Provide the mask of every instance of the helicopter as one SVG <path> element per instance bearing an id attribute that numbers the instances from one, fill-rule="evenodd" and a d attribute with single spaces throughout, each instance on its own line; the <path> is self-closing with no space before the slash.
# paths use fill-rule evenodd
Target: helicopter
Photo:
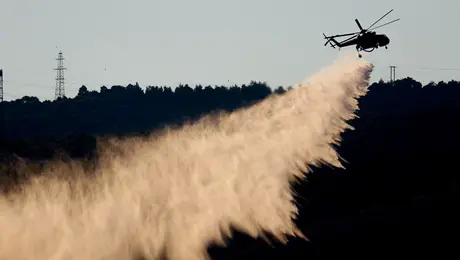
<path id="1" fill-rule="evenodd" d="M 340 48 L 353 45 L 356 45 L 356 49 L 358 53 L 359 58 L 363 57 L 359 51 L 371 52 L 380 47 L 384 47 L 388 49 L 387 45 L 391 42 L 387 35 L 383 34 L 377 34 L 373 31 L 371 31 L 397 21 L 400 20 L 399 18 L 376 27 L 372 28 L 375 25 L 386 16 L 394 10 L 392 9 L 384 15 L 370 26 L 366 29 L 363 29 L 357 18 L 355 21 L 361 31 L 353 33 L 342 34 L 340 35 L 326 36 L 323 32 L 324 39 L 328 39 L 324 45 L 325 47 L 328 43 L 335 49 L 336 46 Z M 352 36 L 340 42 L 335 40 L 336 37 L 342 37 L 345 36 Z"/>

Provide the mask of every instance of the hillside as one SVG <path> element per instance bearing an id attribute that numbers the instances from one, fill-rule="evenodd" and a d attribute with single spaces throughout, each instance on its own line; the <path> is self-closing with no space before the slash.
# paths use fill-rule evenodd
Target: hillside
<path id="1" fill-rule="evenodd" d="M 320 254 L 324 256 L 337 253 L 341 255 L 361 256 L 363 248 L 377 252 L 396 253 L 396 248 L 421 255 L 434 244 L 447 248 L 458 231 L 459 179 L 455 166 L 459 141 L 460 81 L 431 83 L 425 86 L 410 77 L 392 83 L 380 81 L 372 84 L 368 95 L 360 99 L 359 118 L 350 122 L 356 130 L 344 132 L 342 145 L 337 149 L 345 160 L 346 169 L 320 168 L 310 175 L 307 182 L 296 187 L 300 195 L 298 200 L 302 210 L 298 224 L 305 233 L 310 235 L 311 242 L 293 242 L 289 247 L 291 251 L 269 249 L 264 245 L 259 245 L 264 251 L 257 251 L 256 242 L 245 242 L 244 238 L 236 239 L 229 249 L 222 249 L 225 253 L 244 254 L 250 259 L 265 254 L 272 257 L 279 255 L 288 258 L 294 252 L 306 256 Z M 274 93 L 265 83 L 252 82 L 246 86 L 228 88 L 181 85 L 174 92 L 171 88 L 149 87 L 144 91 L 138 85 L 102 87 L 100 91 L 89 91 L 83 85 L 76 97 L 52 102 L 40 102 L 35 96 L 4 103 L 6 140 L 1 141 L 0 153 L 6 163 L 3 167 L 2 184 L 5 188 L 19 179 L 14 167 L 13 155 L 33 160 L 44 160 L 54 156 L 55 151 L 60 151 L 76 158 L 92 158 L 97 136 L 146 134 L 166 124 L 180 124 L 186 120 L 193 120 L 204 114 L 218 110 L 230 111 L 244 106 L 248 106 L 273 94 L 281 94 L 288 90 L 279 87 Z M 221 250 L 213 249 L 213 253 L 217 260 Z"/>

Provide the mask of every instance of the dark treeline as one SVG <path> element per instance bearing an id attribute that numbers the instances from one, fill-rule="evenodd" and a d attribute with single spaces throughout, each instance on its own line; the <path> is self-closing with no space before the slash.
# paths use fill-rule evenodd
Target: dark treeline
<path id="1" fill-rule="evenodd" d="M 89 91 L 86 86 L 82 86 L 74 98 L 65 98 L 54 101 L 41 102 L 35 97 L 27 96 L 4 104 L 6 133 L 9 139 L 27 138 L 41 136 L 64 136 L 83 133 L 96 135 L 105 134 L 121 134 L 137 132 L 148 132 L 165 124 L 180 124 L 185 119 L 193 119 L 217 109 L 229 111 L 252 103 L 267 97 L 272 92 L 267 84 L 259 82 L 252 82 L 247 85 L 229 87 L 219 86 L 211 87 L 180 85 L 176 88 L 149 86 L 144 90 L 137 84 L 125 86 L 101 87 L 99 91 Z M 281 87 L 279 91 L 285 91 Z"/>
<path id="2" fill-rule="evenodd" d="M 344 170 L 327 167 L 318 168 L 308 176 L 308 181 L 296 186 L 300 213 L 297 224 L 310 238 L 309 242 L 294 239 L 288 246 L 267 246 L 264 242 L 251 240 L 240 233 L 226 249 L 215 248 L 209 249 L 215 259 L 309 259 L 324 259 L 330 256 L 348 256 L 371 259 L 385 255 L 424 255 L 428 252 L 435 252 L 437 259 L 444 259 L 444 254 L 455 254 L 455 250 L 445 250 L 456 248 L 458 228 L 459 180 L 456 162 L 460 143 L 460 81 L 431 83 L 425 86 L 410 77 L 391 83 L 382 81 L 371 84 L 368 95 L 360 99 L 359 118 L 350 122 L 356 130 L 344 132 L 342 144 L 336 149 L 346 161 Z M 95 137 L 102 135 L 142 134 L 167 124 L 177 124 L 215 110 L 231 110 L 252 104 L 272 94 L 282 94 L 287 90 L 280 87 L 273 93 L 265 83 L 253 82 L 246 86 L 229 88 L 193 87 L 182 85 L 174 91 L 170 88 L 149 87 L 144 92 L 137 84 L 125 87 L 115 86 L 109 89 L 102 86 L 101 91 L 89 91 L 83 86 L 75 98 L 42 103 L 34 97 L 27 97 L 4 104 L 6 139 L 1 147 L 0 154 L 7 155 L 17 154 L 22 157 L 40 159 L 51 158 L 56 150 L 62 150 L 74 157 L 82 157 L 91 153 L 96 145 Z"/>

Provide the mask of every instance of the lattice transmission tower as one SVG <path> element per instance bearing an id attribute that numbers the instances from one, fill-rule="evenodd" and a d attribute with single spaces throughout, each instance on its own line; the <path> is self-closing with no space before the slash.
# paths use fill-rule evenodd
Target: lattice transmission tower
<path id="1" fill-rule="evenodd" d="M 390 82 L 393 83 L 395 82 L 396 78 L 396 66 L 390 66 Z"/>
<path id="2" fill-rule="evenodd" d="M 4 109 L 3 96 L 4 92 L 3 91 L 3 71 L 4 70 L 0 69 L 0 142 L 4 137 Z"/>
<path id="3" fill-rule="evenodd" d="M 4 70 L 0 69 L 0 104 L 3 103 L 3 71 Z"/>
<path id="4" fill-rule="evenodd" d="M 63 64 L 64 59 L 62 51 L 60 51 L 56 60 L 58 60 L 58 63 L 57 68 L 54 69 L 57 71 L 56 82 L 55 95 L 55 99 L 61 98 L 65 97 L 64 76 L 64 72 L 66 69 Z"/>

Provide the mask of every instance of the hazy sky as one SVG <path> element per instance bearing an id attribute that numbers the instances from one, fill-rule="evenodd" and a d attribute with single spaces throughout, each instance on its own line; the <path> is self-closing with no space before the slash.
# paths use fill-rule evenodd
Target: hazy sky
<path id="1" fill-rule="evenodd" d="M 6 101 L 28 95 L 38 96 L 41 100 L 54 98 L 56 57 L 60 49 L 65 57 L 66 95 L 73 98 L 83 83 L 90 89 L 99 90 L 101 85 L 123 85 L 138 82 L 143 88 L 148 85 L 164 85 L 175 86 L 181 82 L 191 84 L 210 84 L 247 83 L 252 80 L 265 81 L 273 87 L 295 84 L 324 66 L 330 64 L 346 49 L 355 52 L 354 46 L 340 50 L 324 47 L 323 31 L 328 35 L 352 32 L 359 30 L 353 19 L 358 18 L 365 28 L 390 10 L 395 10 L 379 24 L 398 18 L 402 20 L 376 30 L 388 35 L 391 41 L 388 50 L 379 49 L 369 54 L 365 52 L 363 57 L 377 65 L 372 80 L 389 79 L 389 65 L 396 65 L 396 77 L 412 77 L 422 82 L 456 79 L 460 81 L 460 51 L 457 44 L 460 39 L 457 28 L 460 23 L 460 0 L 396 0 L 374 1 L 354 0 L 316 1 L 294 0 L 188 0 L 1 0 L 0 9 L 0 66 L 4 71 L 4 89 Z M 458 69 L 454 70 L 440 70 L 439 68 Z"/>

